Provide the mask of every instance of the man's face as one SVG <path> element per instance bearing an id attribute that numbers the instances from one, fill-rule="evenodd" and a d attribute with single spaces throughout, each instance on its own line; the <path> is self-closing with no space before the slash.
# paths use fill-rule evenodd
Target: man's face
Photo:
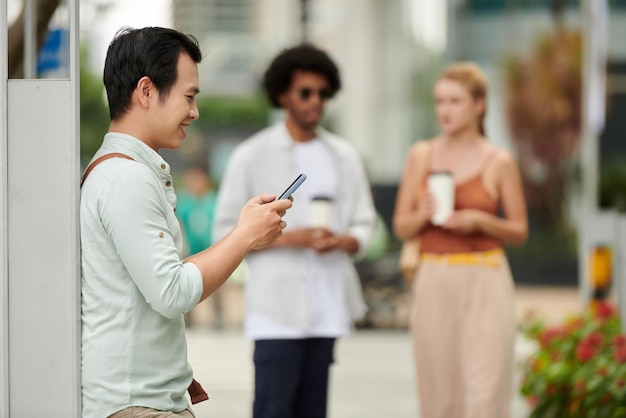
<path id="1" fill-rule="evenodd" d="M 199 117 L 199 113 L 196 103 L 195 98 L 199 90 L 198 72 L 197 65 L 186 53 L 180 53 L 177 68 L 177 79 L 166 98 L 162 99 L 158 91 L 153 99 L 150 119 L 152 136 L 147 143 L 154 149 L 175 149 L 179 147 L 186 135 L 185 130 L 191 122 Z"/>
<path id="2" fill-rule="evenodd" d="M 318 73 L 299 71 L 295 71 L 289 89 L 281 95 L 279 99 L 282 106 L 287 113 L 287 117 L 305 130 L 313 130 L 321 120 L 326 100 L 330 97 L 330 90 L 326 77 Z"/>

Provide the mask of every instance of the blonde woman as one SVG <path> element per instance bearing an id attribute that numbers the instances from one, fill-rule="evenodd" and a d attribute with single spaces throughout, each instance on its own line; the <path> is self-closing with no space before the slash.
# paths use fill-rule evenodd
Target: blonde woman
<path id="1" fill-rule="evenodd" d="M 527 216 L 520 175 L 516 162 L 510 154 L 487 140 L 483 126 L 486 111 L 487 81 L 480 68 L 473 63 L 455 63 L 445 69 L 435 83 L 434 92 L 436 114 L 442 134 L 434 138 L 414 144 L 408 155 L 398 193 L 393 221 L 394 233 L 402 240 L 419 237 L 422 262 L 415 278 L 411 320 L 421 412 L 421 418 L 504 418 L 509 416 L 513 368 L 513 349 L 515 330 L 513 307 L 513 282 L 502 246 L 506 244 L 521 244 L 527 239 Z M 427 178 L 431 172 L 449 171 L 454 183 L 454 210 L 442 225 L 435 225 L 431 222 L 437 203 L 428 189 Z"/>

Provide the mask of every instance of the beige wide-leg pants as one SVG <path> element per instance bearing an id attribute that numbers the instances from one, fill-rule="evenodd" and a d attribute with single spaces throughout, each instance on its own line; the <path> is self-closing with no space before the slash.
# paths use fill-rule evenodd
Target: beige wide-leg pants
<path id="1" fill-rule="evenodd" d="M 411 326 L 416 362 L 418 392 L 422 418 L 509 418 L 513 373 L 513 355 L 515 332 L 513 282 L 504 253 L 495 256 L 498 263 L 480 264 L 468 264 L 461 262 L 449 262 L 443 257 L 422 260 L 413 288 L 413 301 L 411 309 Z"/>

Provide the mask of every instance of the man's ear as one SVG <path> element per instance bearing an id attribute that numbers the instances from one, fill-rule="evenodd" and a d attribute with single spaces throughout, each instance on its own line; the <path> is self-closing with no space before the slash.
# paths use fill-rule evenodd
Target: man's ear
<path id="1" fill-rule="evenodd" d="M 148 76 L 144 76 L 138 81 L 137 86 L 135 92 L 138 102 L 142 107 L 148 107 L 151 99 L 155 96 L 155 89 L 154 85 L 151 80 Z"/>
<path id="2" fill-rule="evenodd" d="M 280 107 L 284 109 L 286 105 L 287 101 L 287 91 L 285 91 L 278 95 L 277 100 Z"/>

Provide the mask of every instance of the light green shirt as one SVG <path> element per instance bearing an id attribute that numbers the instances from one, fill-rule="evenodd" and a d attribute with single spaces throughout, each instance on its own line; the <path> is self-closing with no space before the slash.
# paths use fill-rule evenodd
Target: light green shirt
<path id="1" fill-rule="evenodd" d="M 199 301 L 202 291 L 202 276 L 193 263 L 183 263 L 181 256 L 183 245 L 181 230 L 174 213 L 176 202 L 169 166 L 154 150 L 135 138 L 120 133 L 108 133 L 95 157 L 114 152 L 124 153 L 135 160 L 113 158 L 100 163 L 89 175 L 82 188 L 80 205 L 82 292 L 82 391 L 83 417 L 103 418 L 132 405 L 179 412 L 188 406 L 185 394 L 192 379 L 192 370 L 188 363 L 183 314 L 191 310 Z"/>

